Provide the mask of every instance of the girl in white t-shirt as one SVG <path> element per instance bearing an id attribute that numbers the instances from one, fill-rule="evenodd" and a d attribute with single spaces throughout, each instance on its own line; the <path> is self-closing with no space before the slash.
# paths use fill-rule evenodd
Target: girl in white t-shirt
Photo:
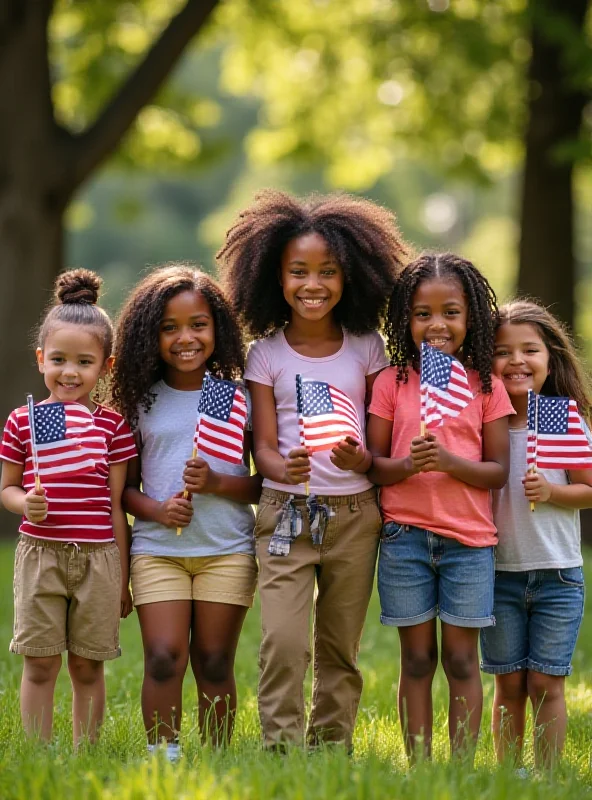
<path id="1" fill-rule="evenodd" d="M 349 749 L 363 680 L 356 666 L 359 643 L 371 591 L 381 520 L 374 488 L 365 475 L 372 461 L 365 447 L 365 408 L 375 377 L 388 363 L 378 328 L 385 302 L 392 291 L 406 253 L 392 213 L 368 201 L 337 195 L 301 201 L 281 192 L 270 190 L 261 193 L 230 229 L 219 258 L 227 269 L 227 284 L 232 303 L 256 341 L 250 347 L 245 375 L 253 400 L 254 459 L 265 481 L 255 527 L 263 633 L 260 655 L 259 707 L 265 746 L 271 748 L 303 743 L 304 725 L 303 684 L 310 657 L 309 617 L 314 612 L 314 673 L 312 705 L 306 738 L 309 745 L 342 742 Z"/>
<path id="2" fill-rule="evenodd" d="M 508 754 L 520 760 L 524 733 L 527 701 L 530 697 L 535 718 L 535 763 L 550 766 L 564 747 L 567 719 L 564 691 L 565 677 L 571 673 L 571 660 L 583 613 L 584 598 L 579 509 L 592 507 L 592 470 L 541 469 L 527 473 L 527 414 L 529 389 L 541 395 L 569 397 L 576 401 L 580 414 L 588 422 L 592 405 L 592 392 L 571 340 L 557 319 L 542 307 L 530 301 L 518 300 L 501 307 L 493 361 L 493 373 L 503 381 L 517 414 L 510 421 L 511 464 L 508 485 L 493 494 L 493 512 L 499 538 L 496 556 L 494 607 L 496 626 L 482 630 L 482 670 L 495 676 L 495 695 L 493 707 L 493 732 L 499 760 Z"/>

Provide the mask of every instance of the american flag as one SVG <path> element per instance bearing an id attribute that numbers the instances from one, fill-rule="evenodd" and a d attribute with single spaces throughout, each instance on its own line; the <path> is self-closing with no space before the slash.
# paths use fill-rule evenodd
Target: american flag
<path id="1" fill-rule="evenodd" d="M 528 391 L 528 431 L 527 464 L 528 468 L 580 470 L 585 469 L 592 469 L 592 449 L 589 444 L 575 400 L 565 397 L 547 397 Z"/>
<path id="2" fill-rule="evenodd" d="M 194 447 L 198 453 L 205 453 L 235 464 L 243 464 L 244 442 L 244 432 L 248 417 L 247 403 L 244 390 L 231 381 L 213 378 L 208 372 L 204 377 L 200 399 L 198 405 L 198 418 L 194 440 Z"/>
<path id="3" fill-rule="evenodd" d="M 106 458 L 106 448 L 104 436 L 96 429 L 92 413 L 83 404 L 54 402 L 33 406 L 33 424 L 31 432 L 31 446 L 39 477 L 46 480 L 52 478 L 87 474 L 94 471 L 97 462 Z"/>
<path id="4" fill-rule="evenodd" d="M 347 436 L 351 436 L 361 443 L 364 439 L 357 412 L 353 403 L 345 393 L 330 384 L 296 375 L 296 393 L 301 445 L 307 448 L 310 453 L 330 449 Z"/>
<path id="5" fill-rule="evenodd" d="M 420 394 L 420 409 L 421 421 L 428 430 L 442 425 L 445 417 L 456 417 L 470 403 L 473 398 L 464 366 L 456 359 L 422 341 L 421 348 Z"/>

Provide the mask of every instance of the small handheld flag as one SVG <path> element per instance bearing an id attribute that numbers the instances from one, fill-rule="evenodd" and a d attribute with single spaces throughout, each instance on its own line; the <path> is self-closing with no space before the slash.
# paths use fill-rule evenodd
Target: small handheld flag
<path id="1" fill-rule="evenodd" d="M 35 432 L 34 417 L 34 400 L 32 394 L 27 394 L 27 400 L 28 414 L 30 434 L 33 466 L 35 481 L 35 487 L 38 492 L 41 488 L 41 484 L 39 474 L 38 456 Z"/>
<path id="2" fill-rule="evenodd" d="M 426 342 L 422 342 L 421 346 L 420 387 L 420 410 L 421 432 L 424 436 L 426 429 L 432 429 L 443 425 L 445 417 L 457 417 L 473 398 L 464 366 L 456 359 L 431 346 Z"/>
<path id="3" fill-rule="evenodd" d="M 535 472 L 537 468 L 548 469 L 583 470 L 592 468 L 592 449 L 588 441 L 578 409 L 576 401 L 567 397 L 546 397 L 529 390 L 527 415 L 528 423 L 527 467 Z"/>
<path id="4" fill-rule="evenodd" d="M 231 381 L 217 379 L 206 373 L 203 381 L 201 396 L 198 405 L 198 419 L 194 439 L 194 446 L 198 452 L 203 452 L 234 464 L 242 464 L 244 456 L 244 434 L 248 416 L 247 404 L 244 390 Z"/>
<path id="5" fill-rule="evenodd" d="M 32 396 L 29 405 L 29 420 L 32 418 L 31 437 L 34 464 L 36 463 L 37 477 L 44 480 L 68 477 L 85 474 L 94 471 L 96 462 L 106 457 L 106 447 L 104 438 L 96 429 L 91 411 L 81 404 L 56 402 L 33 405 Z"/>
<path id="6" fill-rule="evenodd" d="M 296 395 L 301 445 L 311 453 L 330 449 L 349 435 L 361 443 L 363 439 L 362 431 L 355 405 L 344 392 L 325 382 L 303 377 L 299 373 L 296 377 Z"/>

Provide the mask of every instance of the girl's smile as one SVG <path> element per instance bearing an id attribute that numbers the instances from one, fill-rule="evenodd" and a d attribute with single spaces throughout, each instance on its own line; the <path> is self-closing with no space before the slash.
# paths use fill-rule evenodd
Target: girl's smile
<path id="1" fill-rule="evenodd" d="M 343 270 L 330 251 L 326 241 L 320 234 L 313 232 L 295 238 L 286 245 L 282 254 L 280 276 L 280 281 L 285 299 L 295 313 L 307 321 L 316 322 L 324 318 L 336 305 L 342 297 L 344 285 Z"/>
<path id="2" fill-rule="evenodd" d="M 509 395 L 514 398 L 521 397 L 526 398 L 529 389 L 539 393 L 549 373 L 549 352 L 536 326 L 524 323 L 517 324 L 507 323 L 501 326 L 497 332 L 493 363 L 493 373 L 502 380 Z"/>
<path id="3" fill-rule="evenodd" d="M 456 355 L 463 343 L 467 332 L 468 308 L 465 294 L 459 282 L 453 278 L 421 280 L 415 291 L 412 301 L 410 328 L 411 337 L 418 351 L 424 341 L 449 355 Z"/>
<path id="4" fill-rule="evenodd" d="M 198 291 L 183 291 L 171 298 L 165 306 L 159 332 L 159 345 L 160 355 L 165 364 L 165 380 L 173 388 L 190 390 L 200 388 L 206 369 L 206 363 L 215 350 L 214 320 L 208 302 Z"/>

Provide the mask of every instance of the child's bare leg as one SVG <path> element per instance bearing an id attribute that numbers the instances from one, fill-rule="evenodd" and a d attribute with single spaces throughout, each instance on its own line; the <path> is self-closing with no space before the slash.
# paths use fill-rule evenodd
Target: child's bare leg
<path id="1" fill-rule="evenodd" d="M 192 668 L 198 687 L 199 720 L 202 740 L 209 741 L 215 746 L 228 744 L 232 734 L 237 701 L 234 667 L 235 655 L 242 626 L 248 609 L 244 606 L 202 601 L 194 601 L 194 606 L 190 655 Z"/>
<path id="2" fill-rule="evenodd" d="M 398 628 L 401 646 L 401 666 L 398 697 L 399 716 L 404 738 L 407 755 L 412 761 L 420 752 L 427 758 L 431 757 L 431 749 L 433 718 L 432 699 L 431 691 L 433 679 L 437 665 L 437 621 L 433 619 L 421 624 Z"/>
<path id="3" fill-rule="evenodd" d="M 163 738 L 170 742 L 174 742 L 181 727 L 182 707 L 182 685 L 189 658 L 189 642 L 191 626 L 192 605 L 190 600 L 177 600 L 143 604 L 138 606 L 137 610 L 141 628 L 144 649 L 145 667 L 142 689 L 142 708 L 145 726 L 150 744 L 156 744 Z"/>
<path id="4" fill-rule="evenodd" d="M 45 657 L 35 657 L 25 656 L 21 685 L 20 699 L 22 724 L 27 735 L 38 735 L 42 740 L 49 741 L 51 737 L 53 717 L 53 702 L 55 685 L 62 663 L 61 654 Z"/>
<path id="5" fill-rule="evenodd" d="M 497 758 L 500 763 L 508 757 L 513 758 L 518 765 L 521 759 L 525 724 L 525 713 L 528 696 L 526 671 L 522 670 L 507 674 L 499 674 L 495 676 L 495 691 L 492 715 L 492 728 Z"/>
<path id="6" fill-rule="evenodd" d="M 562 752 L 566 736 L 567 716 L 564 692 L 565 676 L 552 676 L 529 670 L 527 674 L 527 682 L 528 692 L 533 706 L 534 722 L 535 763 L 537 767 L 552 767 Z"/>
<path id="7" fill-rule="evenodd" d="M 105 695 L 104 662 L 88 659 L 70 652 L 68 652 L 68 668 L 72 684 L 73 692 L 72 708 L 74 745 L 77 746 L 83 738 L 87 737 L 92 743 L 96 742 L 100 726 L 103 720 L 105 708 Z"/>
<path id="8" fill-rule="evenodd" d="M 483 695 L 477 648 L 479 629 L 456 626 L 442 622 L 442 662 L 448 681 L 450 694 L 449 707 L 449 735 L 452 754 L 458 753 L 469 745 L 473 748 L 479 733 L 482 711 Z"/>

